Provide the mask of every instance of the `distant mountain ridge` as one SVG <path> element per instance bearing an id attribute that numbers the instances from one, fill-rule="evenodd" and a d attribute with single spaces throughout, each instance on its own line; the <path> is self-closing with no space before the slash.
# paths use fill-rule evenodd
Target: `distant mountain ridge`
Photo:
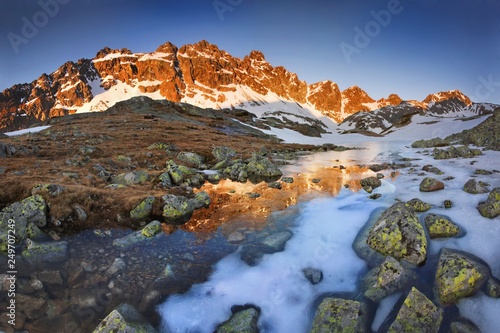
<path id="1" fill-rule="evenodd" d="M 121 101 L 137 96 L 146 96 L 155 99 L 165 99 L 175 102 L 183 102 L 203 107 L 218 108 L 237 108 L 246 109 L 260 117 L 275 112 L 284 112 L 317 119 L 332 123 L 338 123 L 360 111 L 371 111 L 398 106 L 404 101 L 395 94 L 376 101 L 360 88 L 355 85 L 342 91 L 334 81 L 325 81 L 308 84 L 281 66 L 274 67 L 268 63 L 261 51 L 253 51 L 242 59 L 233 56 L 206 41 L 201 41 L 195 44 L 188 44 L 179 48 L 168 42 L 160 46 L 152 53 L 133 53 L 127 49 L 114 50 L 107 47 L 99 51 L 93 59 L 81 59 L 76 62 L 67 62 L 51 74 L 43 74 L 31 83 L 19 84 L 0 92 L 0 131 L 14 130 L 42 122 L 50 118 L 77 112 L 102 111 Z M 431 110 L 451 104 L 459 111 L 464 107 L 470 108 L 474 103 L 458 90 L 429 95 L 424 101 L 407 101 L 407 106 L 421 110 Z M 455 101 L 460 101 L 461 107 Z"/>

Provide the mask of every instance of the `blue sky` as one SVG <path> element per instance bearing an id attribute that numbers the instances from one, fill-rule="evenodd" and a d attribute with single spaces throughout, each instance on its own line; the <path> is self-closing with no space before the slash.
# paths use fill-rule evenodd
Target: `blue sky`
<path id="1" fill-rule="evenodd" d="M 105 46 L 113 48 L 128 48 L 134 52 L 150 52 L 168 40 L 178 46 L 204 39 L 238 57 L 243 57 L 253 50 L 260 50 L 274 67 L 282 65 L 309 83 L 330 79 L 337 82 L 341 89 L 357 84 L 376 100 L 395 92 L 405 99 L 424 99 L 427 94 L 444 90 L 459 89 L 476 101 L 500 102 L 500 1 L 494 0 L 315 0 L 311 1 L 283 0 L 148 0 L 0 0 L 0 91 L 16 83 L 31 82 L 43 73 L 51 73 L 66 61 L 92 57 Z M 35 23 L 35 31 L 24 27 Z"/>

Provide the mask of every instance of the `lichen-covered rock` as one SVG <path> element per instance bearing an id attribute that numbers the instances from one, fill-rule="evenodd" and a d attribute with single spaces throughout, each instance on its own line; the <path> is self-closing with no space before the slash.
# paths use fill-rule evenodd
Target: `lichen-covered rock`
<path id="1" fill-rule="evenodd" d="M 321 270 L 311 268 L 307 268 L 303 270 L 304 275 L 311 283 L 311 284 L 315 285 L 319 283 L 323 280 L 323 274 Z"/>
<path id="2" fill-rule="evenodd" d="M 166 171 L 170 177 L 173 184 L 176 185 L 180 185 L 197 186 L 202 184 L 204 180 L 203 176 L 197 173 L 197 171 L 191 168 L 181 165 L 176 164 L 173 160 L 169 160 L 166 167 Z"/>
<path id="3" fill-rule="evenodd" d="M 450 324 L 450 332 L 453 333 L 481 333 L 481 330 L 473 323 L 469 321 L 455 321 Z"/>
<path id="4" fill-rule="evenodd" d="M 452 250 L 444 248 L 441 252 L 436 273 L 436 286 L 439 297 L 442 303 L 447 304 L 454 304 L 461 298 L 474 295 L 477 290 L 481 288 L 486 281 L 489 275 L 489 270 L 486 266 L 465 253 L 460 251 Z"/>
<path id="5" fill-rule="evenodd" d="M 433 155 L 436 160 L 444 159 L 457 158 L 459 157 L 464 158 L 471 158 L 477 156 L 482 155 L 481 150 L 477 149 L 472 149 L 466 146 L 462 146 L 454 147 L 456 146 L 451 146 L 445 150 L 442 150 L 435 148 L 433 152 Z"/>
<path id="6" fill-rule="evenodd" d="M 375 302 L 378 302 L 384 298 L 397 292 L 402 290 L 406 286 L 415 278 L 415 274 L 410 270 L 404 268 L 402 264 L 392 257 L 387 257 L 383 263 L 369 271 L 363 279 L 363 283 L 365 290 L 364 295 L 368 298 Z"/>
<path id="7" fill-rule="evenodd" d="M 149 175 L 146 171 L 140 170 L 134 170 L 134 171 L 127 173 L 120 174 L 116 176 L 112 177 L 112 183 L 122 185 L 127 185 L 142 184 L 148 181 L 149 179 Z"/>
<path id="8" fill-rule="evenodd" d="M 403 203 L 396 203 L 385 211 L 369 231 L 366 242 L 370 247 L 385 256 L 391 256 L 399 260 L 404 260 L 414 265 L 420 265 L 425 261 L 427 253 L 427 240 L 423 228 L 420 223 L 414 212 Z"/>
<path id="9" fill-rule="evenodd" d="M 429 204 L 424 202 L 417 198 L 414 198 L 407 202 L 406 203 L 407 206 L 411 208 L 416 212 L 425 212 L 429 210 L 432 206 Z"/>
<path id="10" fill-rule="evenodd" d="M 233 159 L 236 155 L 236 154 L 235 150 L 229 147 L 223 146 L 217 146 L 219 147 L 214 147 L 212 151 L 212 154 L 218 162 L 225 161 Z"/>
<path id="11" fill-rule="evenodd" d="M 93 332 L 94 333 L 158 333 L 140 314 L 135 308 L 127 304 L 122 304 L 112 311 L 96 328 Z"/>
<path id="12" fill-rule="evenodd" d="M 469 179 L 464 185 L 463 190 L 468 193 L 473 194 L 479 194 L 486 193 L 490 192 L 487 186 L 489 185 L 485 183 L 480 181 L 476 181 L 475 179 Z"/>
<path id="13" fill-rule="evenodd" d="M 205 161 L 204 157 L 198 154 L 191 152 L 180 152 L 177 156 L 177 158 L 181 161 L 199 169 L 206 169 Z"/>
<path id="14" fill-rule="evenodd" d="M 425 192 L 430 192 L 444 189 L 444 184 L 440 181 L 434 178 L 430 177 L 425 177 L 422 181 L 419 187 L 420 191 Z"/>
<path id="15" fill-rule="evenodd" d="M 226 321 L 219 325 L 216 331 L 218 333 L 259 333 L 258 325 L 258 321 L 260 313 L 259 311 L 252 307 L 233 313 L 231 317 Z"/>
<path id="16" fill-rule="evenodd" d="M 281 182 L 285 183 L 292 184 L 294 181 L 293 177 L 282 177 L 281 180 Z"/>
<path id="17" fill-rule="evenodd" d="M 277 177 L 281 177 L 282 173 L 278 166 L 271 162 L 268 158 L 261 156 L 255 153 L 248 161 L 247 166 L 247 170 L 248 174 L 253 176 L 270 178 Z"/>
<path id="18" fill-rule="evenodd" d="M 390 333 L 401 333 L 405 332 L 424 333 L 436 333 L 439 331 L 443 317 L 443 310 L 435 305 L 423 294 L 414 287 L 413 287 L 404 302 L 399 311 L 395 320 L 391 325 L 388 331 Z"/>
<path id="19" fill-rule="evenodd" d="M 441 238 L 454 237 L 460 233 L 460 228 L 446 217 L 441 215 L 432 214 L 428 214 L 425 218 L 425 224 L 428 231 L 429 237 L 432 239 L 437 238 Z"/>
<path id="20" fill-rule="evenodd" d="M 183 196 L 179 196 L 171 194 L 166 195 L 162 196 L 162 200 L 164 201 L 163 212 L 162 214 L 165 220 L 170 223 L 181 224 L 185 223 L 191 216 L 194 210 L 195 210 L 195 206 L 193 201 Z"/>
<path id="21" fill-rule="evenodd" d="M 207 207 L 210 205 L 211 201 L 210 197 L 208 193 L 204 191 L 202 191 L 197 193 L 196 193 L 194 197 L 193 202 L 195 209 L 198 209 L 203 207 Z"/>
<path id="22" fill-rule="evenodd" d="M 499 281 L 493 277 L 490 277 L 487 282 L 486 287 L 486 293 L 489 297 L 496 298 L 500 298 L 500 281 Z"/>
<path id="23" fill-rule="evenodd" d="M 161 223 L 155 220 L 146 225 L 142 230 L 134 232 L 128 235 L 121 238 L 115 239 L 113 242 L 113 246 L 124 248 L 130 247 L 137 244 L 148 240 L 152 237 L 158 235 L 161 231 Z"/>
<path id="24" fill-rule="evenodd" d="M 360 181 L 362 188 L 366 190 L 369 188 L 374 189 L 381 186 L 381 180 L 377 177 L 368 177 L 360 180 L 362 181 Z M 370 193 L 372 191 L 366 191 Z"/>
<path id="25" fill-rule="evenodd" d="M 351 332 L 355 333 L 368 332 L 367 317 L 367 308 L 366 304 L 357 301 L 335 298 L 325 298 L 320 304 L 316 311 L 312 326 L 311 333 L 336 333 Z"/>
<path id="26" fill-rule="evenodd" d="M 447 199 L 448 200 L 444 200 L 443 204 L 446 209 L 448 209 L 452 208 L 453 204 L 453 202 L 452 201 Z"/>
<path id="27" fill-rule="evenodd" d="M 27 238 L 27 247 L 23 252 L 22 250 L 22 255 L 27 262 L 33 265 L 48 263 L 52 263 L 65 261 L 68 257 L 68 243 L 64 241 L 37 243 Z"/>
<path id="28" fill-rule="evenodd" d="M 34 195 L 46 193 L 54 197 L 59 195 L 63 193 L 64 192 L 64 188 L 60 185 L 54 184 L 38 184 L 33 187 L 30 194 Z"/>
<path id="29" fill-rule="evenodd" d="M 147 219 L 150 215 L 152 211 L 155 198 L 156 197 L 152 196 L 145 199 L 131 211 L 130 212 L 130 217 L 135 220 L 142 220 Z"/>
<path id="30" fill-rule="evenodd" d="M 419 140 L 412 143 L 412 148 L 422 148 L 441 147 L 450 145 L 449 141 L 439 138 L 433 138 L 435 139 L 425 140 Z"/>
<path id="31" fill-rule="evenodd" d="M 160 174 L 160 176 L 158 177 L 161 183 L 164 187 L 172 187 L 172 180 L 168 172 L 163 172 L 165 173 Z"/>
<path id="32" fill-rule="evenodd" d="M 488 218 L 492 219 L 500 215 L 500 187 L 497 187 L 492 190 L 488 196 L 486 202 L 481 202 L 478 206 L 477 208 L 481 215 Z"/>

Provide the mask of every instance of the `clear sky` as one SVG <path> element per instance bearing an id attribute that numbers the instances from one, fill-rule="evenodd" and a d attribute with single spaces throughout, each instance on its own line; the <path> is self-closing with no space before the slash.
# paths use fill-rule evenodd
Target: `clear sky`
<path id="1" fill-rule="evenodd" d="M 260 50 L 274 67 L 281 65 L 298 74 L 299 78 L 310 83 L 329 79 L 338 83 L 340 90 L 357 84 L 376 100 L 395 92 L 405 99 L 424 99 L 427 94 L 445 90 L 460 89 L 473 100 L 500 103 L 500 0 L 315 0 L 309 1 L 287 0 L 11 0 L 0 0 L 0 91 L 17 83 L 31 82 L 43 73 L 51 73 L 66 61 L 92 57 L 105 46 L 113 48 L 128 48 L 134 52 L 150 52 L 168 40 L 178 46 L 204 39 L 235 56 L 243 57 L 253 50 Z"/>

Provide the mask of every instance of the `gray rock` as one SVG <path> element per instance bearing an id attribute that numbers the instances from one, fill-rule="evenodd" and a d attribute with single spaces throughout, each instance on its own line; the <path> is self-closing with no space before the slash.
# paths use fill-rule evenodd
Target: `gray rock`
<path id="1" fill-rule="evenodd" d="M 488 218 L 492 219 L 495 218 L 500 215 L 500 187 L 497 187 L 492 190 L 488 196 L 486 202 L 481 202 L 478 206 L 477 208 L 481 215 Z"/>
<path id="2" fill-rule="evenodd" d="M 293 232 L 286 230 L 288 231 L 284 231 L 272 234 L 260 240 L 259 245 L 262 246 L 264 252 L 269 253 L 273 253 L 283 251 L 285 247 L 287 241 L 293 236 Z"/>
<path id="3" fill-rule="evenodd" d="M 73 209 L 76 215 L 78 220 L 84 222 L 86 221 L 88 217 L 87 214 L 84 209 L 79 206 L 75 206 Z"/>
<path id="4" fill-rule="evenodd" d="M 164 172 L 158 177 L 161 183 L 164 187 L 172 187 L 173 183 L 172 184 L 172 180 L 168 172 Z"/>
<path id="5" fill-rule="evenodd" d="M 112 277 L 113 277 L 123 272 L 126 268 L 126 263 L 120 258 L 116 258 L 106 271 L 106 275 Z"/>
<path id="6" fill-rule="evenodd" d="M 362 332 L 368 332 L 368 310 L 366 304 L 357 301 L 335 298 L 325 298 L 320 304 L 316 311 L 312 326 L 311 333 L 336 333 L 351 332 L 355 333 Z"/>
<path id="7" fill-rule="evenodd" d="M 285 183 L 289 183 L 290 184 L 294 182 L 294 181 L 293 177 L 284 177 L 280 179 L 282 180 L 281 181 Z"/>
<path id="8" fill-rule="evenodd" d="M 232 148 L 224 146 L 217 146 L 219 147 L 214 147 L 212 151 L 212 154 L 218 162 L 230 160 L 234 158 L 236 156 L 236 152 Z"/>
<path id="9" fill-rule="evenodd" d="M 202 156 L 198 154 L 191 152 L 180 152 L 177 156 L 178 159 L 183 162 L 195 167 L 199 169 L 205 169 L 207 168 L 205 164 L 205 158 Z"/>
<path id="10" fill-rule="evenodd" d="M 277 177 L 281 177 L 282 173 L 278 166 L 273 163 L 268 159 L 259 155 L 255 154 L 253 157 L 248 160 L 247 169 L 249 176 L 269 178 Z"/>
<path id="11" fill-rule="evenodd" d="M 311 268 L 307 268 L 303 270 L 304 275 L 311 283 L 311 284 L 315 285 L 319 283 L 323 280 L 323 274 L 321 270 Z"/>
<path id="12" fill-rule="evenodd" d="M 431 205 L 424 202 L 417 198 L 414 198 L 407 202 L 406 203 L 407 206 L 412 208 L 415 212 L 425 212 L 429 210 L 432 206 Z"/>
<path id="13" fill-rule="evenodd" d="M 49 262 L 50 263 L 61 262 L 67 260 L 68 256 L 68 243 L 65 241 L 52 242 L 36 243 L 27 238 L 27 247 L 22 253 L 25 260 L 29 263 L 33 265 L 41 264 Z"/>
<path id="14" fill-rule="evenodd" d="M 443 317 L 443 310 L 435 305 L 423 294 L 414 287 L 413 287 L 403 303 L 399 311 L 395 320 L 390 327 L 388 331 L 390 333 L 412 332 L 433 333 L 438 333 Z"/>
<path id="15" fill-rule="evenodd" d="M 235 313 L 227 320 L 219 325 L 216 331 L 218 333 L 259 333 L 258 325 L 258 321 L 260 313 L 259 311 L 252 307 L 243 310 Z"/>
<path id="16" fill-rule="evenodd" d="M 500 281 L 493 277 L 490 277 L 487 282 L 486 287 L 486 292 L 489 297 L 496 298 L 500 298 Z"/>
<path id="17" fill-rule="evenodd" d="M 131 211 L 130 212 L 130 216 L 133 220 L 137 220 L 137 221 L 146 219 L 150 216 L 153 209 L 153 205 L 155 201 L 155 197 L 154 196 L 150 196 L 145 199 L 139 204 Z"/>
<path id="18" fill-rule="evenodd" d="M 282 189 L 282 185 L 281 182 L 276 181 L 274 182 L 268 183 L 268 187 L 271 188 L 277 189 L 281 190 Z"/>
<path id="19" fill-rule="evenodd" d="M 63 284 L 63 280 L 60 271 L 54 271 L 44 270 L 33 275 L 36 279 L 44 283 L 52 285 L 61 285 Z"/>
<path id="20" fill-rule="evenodd" d="M 210 205 L 211 201 L 210 197 L 208 193 L 204 191 L 202 191 L 197 193 L 196 193 L 193 200 L 192 199 L 193 203 L 195 209 L 199 209 L 204 207 L 208 207 Z"/>
<path id="21" fill-rule="evenodd" d="M 96 328 L 92 333 L 113 333 L 117 332 L 130 333 L 158 333 L 142 316 L 135 308 L 127 304 L 121 304 L 108 315 Z"/>
<path id="22" fill-rule="evenodd" d="M 482 152 L 478 149 L 472 149 L 466 146 L 462 146 L 454 147 L 456 146 L 451 146 L 445 150 L 442 150 L 435 148 L 433 152 L 433 155 L 436 160 L 444 159 L 459 158 L 459 157 L 464 158 L 471 158 L 477 156 L 482 155 Z"/>
<path id="23" fill-rule="evenodd" d="M 366 177 L 368 178 L 361 179 L 361 181 L 360 182 L 362 187 L 365 188 L 372 187 L 370 188 L 374 189 L 381 186 L 381 180 L 377 177 Z"/>
<path id="24" fill-rule="evenodd" d="M 481 333 L 480 329 L 473 323 L 469 321 L 461 320 L 463 321 L 456 321 L 451 323 L 450 326 L 450 332 L 453 333 Z"/>
<path id="25" fill-rule="evenodd" d="M 453 304 L 462 298 L 474 295 L 483 285 L 489 277 L 490 273 L 489 268 L 465 252 L 443 248 L 441 252 L 438 263 L 435 279 L 436 287 L 439 298 L 443 304 Z"/>
<path id="26" fill-rule="evenodd" d="M 443 204 L 446 209 L 448 209 L 452 208 L 453 202 L 450 200 L 444 200 Z"/>
<path id="27" fill-rule="evenodd" d="M 479 181 L 479 182 L 474 179 L 469 179 L 464 185 L 463 190 L 468 193 L 473 194 L 477 194 L 488 193 L 489 191 L 488 186 L 486 183 Z"/>
<path id="28" fill-rule="evenodd" d="M 39 184 L 37 185 L 36 185 L 32 188 L 31 193 L 33 196 L 38 194 L 42 194 L 44 193 L 48 194 L 53 197 L 57 196 L 63 193 L 65 188 L 60 185 L 54 184 Z"/>
<path id="29" fill-rule="evenodd" d="M 369 271 L 363 279 L 364 295 L 372 301 L 377 302 L 388 296 L 396 293 L 402 290 L 415 278 L 415 274 L 410 270 L 404 268 L 402 264 L 392 257 L 387 257 L 383 263 Z"/>
<path id="30" fill-rule="evenodd" d="M 130 234 L 121 238 L 115 239 L 113 242 L 113 246 L 123 248 L 127 248 L 142 242 L 144 242 L 157 235 L 161 232 L 161 223 L 158 221 L 152 221 L 141 230 Z"/>
<path id="31" fill-rule="evenodd" d="M 433 138 L 435 139 L 425 140 L 418 140 L 411 144 L 412 148 L 422 148 L 441 147 L 450 145 L 449 141 L 439 138 Z"/>
<path id="32" fill-rule="evenodd" d="M 128 185 L 141 184 L 147 182 L 149 179 L 149 175 L 146 171 L 140 170 L 134 170 L 134 171 L 127 173 L 120 174 L 114 177 L 112 177 L 112 183 L 120 185 Z"/>
<path id="33" fill-rule="evenodd" d="M 422 181 L 420 185 L 420 191 L 425 192 L 430 192 L 444 189 L 444 184 L 440 181 L 434 178 L 430 177 L 425 177 Z"/>
<path id="34" fill-rule="evenodd" d="M 430 239 L 438 238 L 442 238 L 453 237 L 460 233 L 460 228 L 446 217 L 441 215 L 432 214 L 428 214 L 425 218 L 425 223 Z"/>

